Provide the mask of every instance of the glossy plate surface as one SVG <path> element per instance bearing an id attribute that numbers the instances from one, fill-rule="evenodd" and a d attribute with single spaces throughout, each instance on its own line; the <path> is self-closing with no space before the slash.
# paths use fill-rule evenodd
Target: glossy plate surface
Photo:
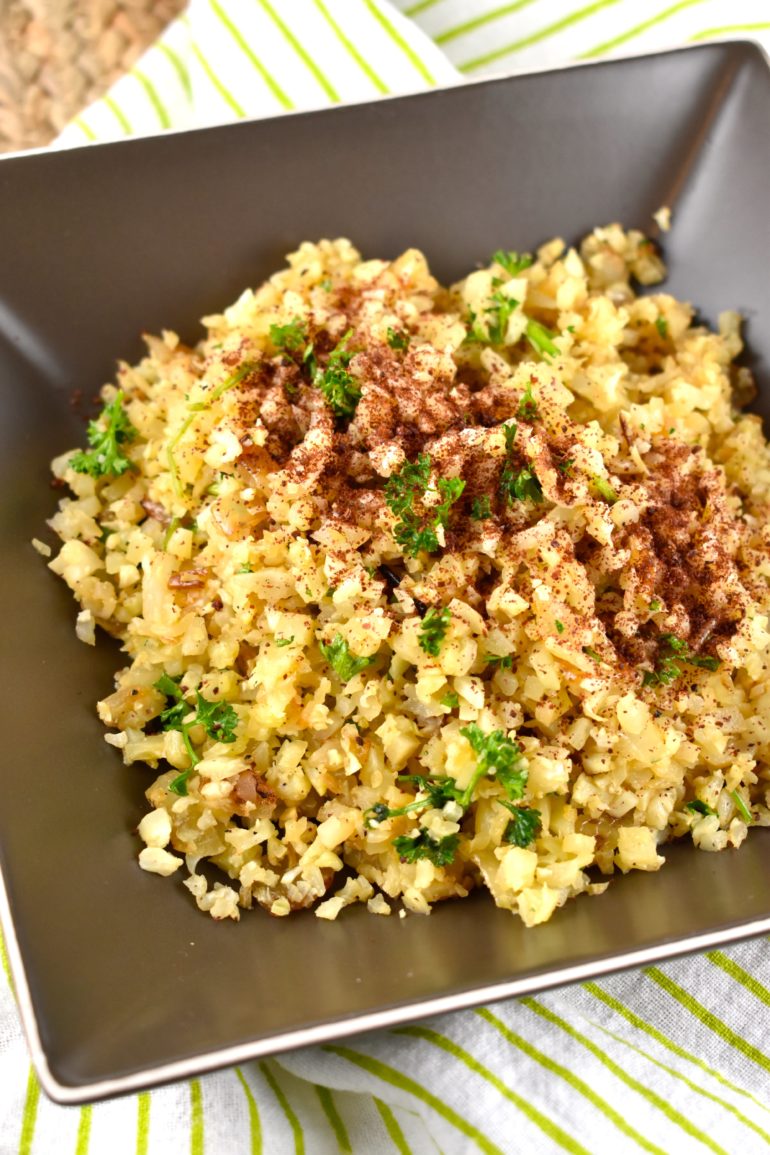
<path id="1" fill-rule="evenodd" d="M 770 294 L 767 254 L 770 237 L 770 72 L 758 48 L 735 43 L 477 84 L 380 103 L 0 162 L 0 602 L 4 609 L 0 687 L 3 756 L 0 760 L 0 908 L 28 1036 L 45 1089 L 61 1102 L 86 1101 L 286 1048 L 548 986 L 770 929 L 770 832 L 754 830 L 741 851 L 712 855 L 672 847 L 662 873 L 618 879 L 602 898 L 577 900 L 542 928 L 529 932 L 482 895 L 438 907 L 430 917 L 380 918 L 353 909 L 332 925 L 305 914 L 283 921 L 255 911 L 236 924 L 216 924 L 197 912 L 179 880 L 163 881 L 137 869 L 135 829 L 152 771 L 123 767 L 93 711 L 121 660 L 116 646 L 104 640 L 95 652 L 75 640 L 73 600 L 29 544 L 56 507 L 47 461 L 82 438 L 83 426 L 69 405 L 73 389 L 90 398 L 113 371 L 115 359 L 140 356 L 140 331 L 170 327 L 194 341 L 198 316 L 217 309 L 274 270 L 299 240 L 346 234 L 369 256 L 393 256 L 411 244 L 423 248 L 440 279 L 456 278 L 498 247 L 527 249 L 558 233 L 573 242 L 593 226 L 615 220 L 649 229 L 651 214 L 664 203 L 674 208 L 674 227 L 664 239 L 671 293 L 693 300 L 710 321 L 733 306 L 745 313 L 761 408 L 770 414 Z"/>

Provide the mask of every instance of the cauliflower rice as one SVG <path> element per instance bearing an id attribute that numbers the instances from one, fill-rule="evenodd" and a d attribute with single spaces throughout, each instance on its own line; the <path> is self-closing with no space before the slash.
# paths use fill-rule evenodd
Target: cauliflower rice
<path id="1" fill-rule="evenodd" d="M 104 388 L 105 411 L 89 428 L 90 450 L 58 456 L 52 471 L 70 489 L 50 524 L 64 543 L 50 565 L 79 601 L 77 636 L 93 645 L 97 624 L 120 640 L 128 662 L 97 710 L 126 764 L 141 762 L 161 772 L 146 792 L 151 808 L 139 825 L 141 868 L 165 876 L 181 870 L 198 907 L 220 920 L 258 904 L 277 916 L 310 907 L 327 920 L 352 902 L 389 916 L 397 899 L 413 913 L 482 885 L 529 927 L 544 921 L 572 895 L 601 893 L 613 871 L 659 870 L 666 841 L 687 836 L 704 851 L 740 846 L 750 824 L 768 825 L 770 452 L 757 417 L 740 413 L 752 381 L 732 363 L 741 349 L 738 316 L 724 313 L 717 333 L 693 322 L 693 308 L 661 292 L 637 297 L 630 280 L 652 286 L 665 274 L 659 255 L 643 234 L 614 225 L 596 230 L 576 251 L 555 239 L 530 258 L 502 252 L 449 290 L 439 285 L 416 249 L 393 261 L 363 260 L 347 239 L 302 244 L 282 272 L 205 322 L 206 337 L 192 348 L 170 332 L 147 338 L 147 356 Z M 208 861 L 230 880 L 211 884 L 200 868 Z"/>

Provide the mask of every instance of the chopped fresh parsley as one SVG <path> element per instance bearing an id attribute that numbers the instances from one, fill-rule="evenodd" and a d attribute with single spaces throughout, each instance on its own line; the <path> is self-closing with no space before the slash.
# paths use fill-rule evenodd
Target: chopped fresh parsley
<path id="1" fill-rule="evenodd" d="M 582 651 L 587 656 L 597 663 L 604 664 L 604 660 L 598 652 L 589 646 L 583 646 Z"/>
<path id="2" fill-rule="evenodd" d="M 396 837 L 393 841 L 393 845 L 403 862 L 410 863 L 426 858 L 438 866 L 447 866 L 453 862 L 459 843 L 459 836 L 455 834 L 445 836 L 440 839 L 433 838 L 427 830 L 420 829 L 416 835 L 407 835 Z"/>
<path id="3" fill-rule="evenodd" d="M 319 643 L 319 647 L 324 657 L 342 682 L 347 682 L 374 662 L 374 657 L 358 657 L 351 653 L 348 643 L 338 632 L 331 643 Z"/>
<path id="4" fill-rule="evenodd" d="M 656 597 L 650 601 L 649 606 L 650 611 L 654 613 L 660 611 L 662 608 L 662 603 L 660 599 Z"/>
<path id="5" fill-rule="evenodd" d="M 752 824 L 754 820 L 750 809 L 747 805 L 741 794 L 736 790 L 731 790 L 730 795 L 736 808 L 743 819 L 748 824 Z"/>
<path id="6" fill-rule="evenodd" d="M 512 669 L 513 660 L 511 654 L 505 655 L 486 654 L 483 659 L 487 665 L 496 667 L 498 669 L 504 669 L 508 670 Z"/>
<path id="7" fill-rule="evenodd" d="M 559 355 L 559 350 L 553 340 L 554 334 L 543 325 L 531 318 L 527 324 L 525 334 L 530 344 L 536 351 L 542 355 L 548 355 L 554 357 Z"/>
<path id="8" fill-rule="evenodd" d="M 319 288 L 326 292 L 331 292 L 333 285 L 331 278 L 327 277 L 319 283 Z"/>
<path id="9" fill-rule="evenodd" d="M 475 722 L 467 726 L 463 727 L 460 732 L 469 742 L 478 757 L 476 770 L 464 794 L 468 796 L 468 805 L 476 784 L 484 775 L 490 774 L 499 781 L 512 801 L 522 798 L 527 779 L 527 773 L 518 744 L 507 737 L 501 729 L 485 734 Z"/>
<path id="10" fill-rule="evenodd" d="M 542 488 L 538 479 L 530 465 L 517 470 L 508 461 L 503 468 L 500 480 L 500 492 L 503 498 L 509 503 L 528 500 L 539 505 L 543 500 Z"/>
<path id="11" fill-rule="evenodd" d="M 406 462 L 398 472 L 391 475 L 385 486 L 386 503 L 393 514 L 400 518 L 394 529 L 394 538 L 407 556 L 417 556 L 422 550 L 429 553 L 438 551 L 439 543 L 436 529 L 447 526 L 451 507 L 460 498 L 466 483 L 460 478 L 438 478 L 435 489 L 444 500 L 421 514 L 415 508 L 415 503 L 418 499 L 422 502 L 428 490 L 431 470 L 430 454 L 424 453 L 414 463 Z"/>
<path id="12" fill-rule="evenodd" d="M 695 799 L 685 805 L 684 809 L 693 813 L 699 814 L 702 816 L 715 815 L 716 811 L 711 806 L 699 799 Z"/>
<path id="13" fill-rule="evenodd" d="M 505 341 L 509 319 L 518 307 L 519 303 L 516 299 L 507 296 L 498 288 L 489 299 L 489 303 L 485 309 L 487 334 L 487 341 L 494 345 L 502 345 Z"/>
<path id="14" fill-rule="evenodd" d="M 490 497 L 487 494 L 473 499 L 471 507 L 470 515 L 473 520 L 479 521 L 488 519 L 492 516 L 491 511 Z"/>
<path id="15" fill-rule="evenodd" d="M 533 395 L 531 382 L 529 382 L 518 404 L 517 415 L 520 419 L 531 422 L 536 420 L 538 415 L 538 405 Z"/>
<path id="16" fill-rule="evenodd" d="M 560 460 L 556 463 L 557 470 L 566 476 L 571 476 L 574 465 L 574 458 L 565 457 Z"/>
<path id="17" fill-rule="evenodd" d="M 618 495 L 607 480 L 597 475 L 592 478 L 592 483 L 598 495 L 610 504 L 613 504 L 618 501 Z"/>
<path id="18" fill-rule="evenodd" d="M 555 623 L 556 629 L 559 634 L 563 633 L 565 628 L 563 624 L 560 620 L 556 620 Z"/>
<path id="19" fill-rule="evenodd" d="M 249 574 L 253 572 L 251 565 L 248 563 L 246 563 L 241 566 L 237 572 L 239 574 Z"/>
<path id="20" fill-rule="evenodd" d="M 162 730 L 177 730 L 181 732 L 191 765 L 169 783 L 169 790 L 183 797 L 187 794 L 187 783 L 200 759 L 190 737 L 190 729 L 196 725 L 201 725 L 212 740 L 228 744 L 235 741 L 235 729 L 238 723 L 238 714 L 230 703 L 208 701 L 196 690 L 196 712 L 185 699 L 179 684 L 180 679 L 164 674 L 153 686 L 172 701 L 160 714 Z"/>
<path id="21" fill-rule="evenodd" d="M 532 255 L 527 253 L 519 254 L 514 251 L 497 250 L 492 256 L 491 263 L 497 263 L 508 273 L 511 278 L 516 276 L 528 268 L 534 263 L 534 259 Z"/>
<path id="22" fill-rule="evenodd" d="M 542 829 L 542 820 L 540 810 L 524 806 L 516 806 L 501 799 L 501 803 L 513 816 L 506 826 L 503 835 L 503 842 L 522 848 L 528 847 L 540 833 Z"/>
<path id="23" fill-rule="evenodd" d="M 543 501 L 542 487 L 530 464 L 517 470 L 511 462 L 510 457 L 517 434 L 517 425 L 512 422 L 501 425 L 504 436 L 507 458 L 500 476 L 499 490 L 502 497 L 506 502 L 511 503 L 518 500 L 530 500 L 537 505 Z"/>
<path id="24" fill-rule="evenodd" d="M 296 316 L 292 321 L 283 326 L 271 325 L 269 331 L 270 340 L 277 349 L 292 356 L 304 352 L 308 344 L 308 337 L 305 321 Z"/>
<path id="25" fill-rule="evenodd" d="M 275 639 L 275 644 L 278 648 L 282 648 L 291 645 L 294 641 L 294 636 L 290 636 L 285 638 Z"/>
<path id="26" fill-rule="evenodd" d="M 655 325 L 659 336 L 663 339 L 667 339 L 669 332 L 667 320 L 662 316 L 658 316 L 655 321 Z"/>
<path id="27" fill-rule="evenodd" d="M 454 691 L 450 691 L 440 700 L 440 704 L 451 710 L 459 707 L 459 695 Z"/>
<path id="28" fill-rule="evenodd" d="M 700 655 L 691 653 L 686 642 L 671 633 L 663 633 L 661 637 L 660 655 L 653 671 L 644 671 L 642 686 L 670 685 L 682 674 L 682 664 L 713 671 L 720 669 L 720 663 L 718 659 L 709 655 Z"/>
<path id="29" fill-rule="evenodd" d="M 450 621 L 451 616 L 448 606 L 438 610 L 434 607 L 430 607 L 421 622 L 418 640 L 419 646 L 424 652 L 433 657 L 437 657 L 443 643 Z"/>
<path id="30" fill-rule="evenodd" d="M 398 330 L 392 327 L 388 327 L 387 332 L 387 343 L 393 350 L 400 351 L 404 351 L 409 347 L 410 341 L 410 337 L 409 333 L 403 330 Z"/>
<path id="31" fill-rule="evenodd" d="M 69 461 L 69 466 L 77 472 L 87 474 L 93 477 L 112 476 L 121 476 L 133 463 L 122 453 L 121 446 L 137 437 L 137 431 L 131 423 L 123 407 L 123 394 L 120 390 L 113 399 L 105 405 L 100 415 L 88 423 L 87 436 L 90 449 L 77 451 Z"/>
<path id="32" fill-rule="evenodd" d="M 354 415 L 361 393 L 360 385 L 348 371 L 347 367 L 354 356 L 354 351 L 348 350 L 347 346 L 353 331 L 349 329 L 329 356 L 325 367 L 316 369 L 313 379 L 314 384 L 319 388 L 336 416 L 342 418 L 349 418 Z"/>

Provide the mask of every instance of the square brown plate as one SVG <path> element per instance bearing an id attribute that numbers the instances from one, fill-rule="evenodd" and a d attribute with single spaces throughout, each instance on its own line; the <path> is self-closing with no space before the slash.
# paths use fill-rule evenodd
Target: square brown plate
<path id="1" fill-rule="evenodd" d="M 377 918 L 353 909 L 331 924 L 303 914 L 284 921 L 255 911 L 237 924 L 217 924 L 198 913 L 179 881 L 163 882 L 138 870 L 134 834 L 152 771 L 125 767 L 106 743 L 93 704 L 108 691 L 121 656 L 107 640 L 93 651 L 75 640 L 75 602 L 28 544 L 56 506 L 47 471 L 50 457 L 82 439 L 82 426 L 69 405 L 74 388 L 89 397 L 112 375 L 115 359 L 140 356 L 140 331 L 171 327 L 194 341 L 198 320 L 271 272 L 301 239 L 347 235 L 368 255 L 393 256 L 411 244 L 423 248 L 440 279 L 455 278 L 498 247 L 526 249 L 558 233 L 573 241 L 592 226 L 614 220 L 645 228 L 663 203 L 674 208 L 674 229 L 664 239 L 672 292 L 697 303 L 709 321 L 730 306 L 744 311 L 761 406 L 770 410 L 770 73 L 759 49 L 733 43 L 476 84 L 384 102 L 91 148 L 0 160 L 0 604 L 3 608 L 0 698 L 4 755 L 0 761 L 0 853 L 6 896 L 0 907 L 26 1027 L 43 1086 L 56 1100 L 75 1104 L 267 1053 L 552 985 L 770 929 L 770 832 L 754 830 L 741 851 L 712 855 L 677 846 L 660 874 L 619 878 L 604 897 L 573 902 L 544 927 L 529 931 L 482 895 L 438 907 L 430 917 Z"/>

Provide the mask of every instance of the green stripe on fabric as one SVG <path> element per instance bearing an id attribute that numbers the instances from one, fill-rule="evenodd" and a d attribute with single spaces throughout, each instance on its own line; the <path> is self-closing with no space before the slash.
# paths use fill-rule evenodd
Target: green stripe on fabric
<path id="1" fill-rule="evenodd" d="M 441 2 L 441 0 L 419 0 L 421 1 L 405 10 L 404 14 L 408 17 L 413 17 L 435 6 L 436 4 Z"/>
<path id="2" fill-rule="evenodd" d="M 137 1097 L 137 1125 L 135 1155 L 147 1155 L 149 1141 L 151 1099 L 148 1092 L 141 1092 Z"/>
<path id="3" fill-rule="evenodd" d="M 352 1155 L 352 1148 L 346 1127 L 338 1111 L 331 1092 L 328 1088 L 316 1085 L 315 1089 L 324 1112 L 336 1137 L 340 1151 L 346 1155 Z"/>
<path id="4" fill-rule="evenodd" d="M 285 1093 L 279 1085 L 274 1075 L 270 1070 L 266 1063 L 262 1062 L 259 1067 L 272 1090 L 285 1115 L 293 1134 L 295 1147 L 295 1155 L 304 1155 L 305 1147 L 303 1131 L 299 1119 L 289 1103 Z"/>
<path id="5" fill-rule="evenodd" d="M 428 84 L 432 86 L 436 86 L 436 81 L 424 63 L 413 49 L 372 0 L 363 0 L 364 4 L 370 13 L 381 26 L 393 42 L 403 53 Z"/>
<path id="6" fill-rule="evenodd" d="M 251 1155 L 262 1155 L 262 1132 L 260 1116 L 253 1093 L 240 1068 L 236 1066 L 235 1073 L 242 1086 L 247 1100 L 250 1128 L 250 1149 Z"/>
<path id="7" fill-rule="evenodd" d="M 13 989 L 13 982 L 8 957 L 2 932 L 0 932 L 0 967 L 6 978 L 11 989 Z"/>
<path id="8" fill-rule="evenodd" d="M 81 131 L 90 142 L 96 141 L 97 137 L 94 132 L 86 122 L 82 116 L 79 116 L 74 119 L 72 123 L 81 130 Z"/>
<path id="9" fill-rule="evenodd" d="M 480 1008 L 475 1013 L 491 1025 L 509 1042 L 549 1072 L 558 1076 L 590 1102 L 624 1134 L 636 1142 L 639 1146 L 655 1155 L 667 1155 L 667 1153 L 646 1139 L 627 1123 L 623 1117 L 589 1087 L 585 1082 L 572 1072 L 547 1056 L 511 1030 L 487 1008 Z"/>
<path id="10" fill-rule="evenodd" d="M 188 99 L 192 98 L 192 86 L 188 69 L 186 64 L 175 50 L 170 47 L 167 43 L 160 41 L 158 47 L 167 58 L 176 72 L 181 85 Z"/>
<path id="11" fill-rule="evenodd" d="M 469 61 L 459 66 L 460 71 L 466 72 L 493 62 L 519 50 L 554 36 L 563 30 L 592 16 L 602 10 L 620 2 L 620 0 L 595 0 L 595 2 L 570 14 L 562 19 L 519 40 Z"/>
<path id="12" fill-rule="evenodd" d="M 171 127 L 171 119 L 159 96 L 155 87 L 146 75 L 138 69 L 134 68 L 131 73 L 139 82 L 144 90 L 146 95 L 154 110 L 163 129 L 167 129 Z"/>
<path id="13" fill-rule="evenodd" d="M 123 111 L 111 96 L 105 95 L 103 99 L 104 104 L 108 107 L 122 128 L 126 135 L 133 135 L 133 130 L 128 119 Z"/>
<path id="14" fill-rule="evenodd" d="M 473 18 L 434 37 L 436 43 L 443 44 L 475 30 L 501 17 L 512 14 L 532 4 L 536 0 L 518 0 L 509 4 Z"/>
<path id="15" fill-rule="evenodd" d="M 463 1134 L 475 1142 L 484 1155 L 503 1155 L 502 1151 L 481 1132 L 431 1092 L 408 1076 L 372 1057 L 340 1046 L 324 1045 L 321 1049 L 340 1057 L 424 1103 Z"/>
<path id="16" fill-rule="evenodd" d="M 731 1082 L 699 1058 L 690 1053 L 671 1040 L 656 1028 L 641 1018 L 613 996 L 609 994 L 593 982 L 584 982 L 583 988 L 621 1016 L 633 1026 L 646 1034 L 678 1057 L 696 1066 L 726 1088 L 749 1099 L 753 1104 L 769 1114 L 770 1109 L 759 1101 L 749 1092 Z"/>
<path id="17" fill-rule="evenodd" d="M 300 58 L 329 98 L 334 103 L 339 103 L 341 98 L 336 90 L 290 29 L 285 23 L 267 0 L 258 0 L 261 7 L 274 23 L 296 54 Z"/>
<path id="18" fill-rule="evenodd" d="M 693 42 L 736 33 L 761 31 L 770 29 L 770 22 L 760 22 L 758 23 L 749 23 L 729 25 L 707 29 L 697 33 L 690 38 Z"/>
<path id="19" fill-rule="evenodd" d="M 368 63 L 361 55 L 356 47 L 334 19 L 322 0 L 314 0 L 315 5 L 325 19 L 349 54 L 380 93 L 387 95 L 390 90 Z"/>
<path id="20" fill-rule="evenodd" d="M 92 1119 L 92 1109 L 91 1105 L 86 1105 L 81 1107 L 76 1142 L 75 1155 L 87 1155 L 90 1143 L 90 1139 Z"/>
<path id="21" fill-rule="evenodd" d="M 275 98 L 285 109 L 294 109 L 294 104 L 257 57 L 237 27 L 231 20 L 216 0 L 209 0 L 210 7 L 215 14 L 259 74 Z"/>
<path id="22" fill-rule="evenodd" d="M 621 34 L 581 54 L 578 59 L 590 59 L 600 56 L 625 43 L 651 28 L 664 22 L 670 17 L 683 10 L 704 2 L 704 0 L 679 0 L 679 2 Z"/>
<path id="23" fill-rule="evenodd" d="M 198 1080 L 191 1080 L 189 1085 L 190 1095 L 190 1155 L 204 1155 L 205 1142 L 203 1100 L 201 1084 Z"/>
<path id="24" fill-rule="evenodd" d="M 585 1148 L 559 1126 L 520 1096 L 513 1091 L 492 1072 L 451 1039 L 429 1028 L 418 1026 L 411 1026 L 397 1029 L 392 1033 L 422 1039 L 438 1047 L 464 1064 L 467 1068 L 480 1076 L 508 1100 L 537 1127 L 553 1141 L 573 1155 L 591 1155 Z"/>
<path id="25" fill-rule="evenodd" d="M 643 973 L 663 989 L 685 1009 L 725 1042 L 765 1071 L 770 1071 L 770 1058 L 731 1029 L 728 1025 L 707 1009 L 687 992 L 657 968 L 651 967 L 645 969 Z"/>
<path id="26" fill-rule="evenodd" d="M 201 65 L 208 78 L 226 102 L 236 114 L 237 116 L 242 118 L 246 116 L 246 112 L 214 72 L 210 65 L 196 44 L 192 42 L 191 47 L 194 54 Z"/>
<path id="27" fill-rule="evenodd" d="M 40 1093 L 40 1087 L 33 1068 L 30 1066 L 22 1115 L 22 1126 L 19 1147 L 19 1155 L 30 1155 L 32 1148 L 34 1137 Z"/>
<path id="28" fill-rule="evenodd" d="M 716 950 L 706 953 L 707 960 L 717 966 L 767 1006 L 770 1006 L 770 991 L 746 971 L 720 950 Z"/>
<path id="29" fill-rule="evenodd" d="M 641 1048 L 599 1024 L 595 1024 L 604 1033 L 619 1043 L 629 1048 L 646 1060 L 668 1073 L 672 1077 L 682 1082 L 692 1091 L 710 1100 L 737 1118 L 741 1123 L 757 1133 L 770 1147 L 770 1136 L 752 1121 L 745 1116 L 735 1107 L 719 1097 L 705 1090 L 673 1068 L 656 1059 Z"/>
<path id="30" fill-rule="evenodd" d="M 559 1028 L 582 1045 L 609 1070 L 619 1079 L 638 1094 L 689 1135 L 711 1149 L 717 1155 L 729 1155 L 706 1134 L 698 1129 L 684 1116 L 653 1091 L 630 1076 L 603 1052 L 598 1046 L 549 1009 L 529 997 L 525 997 L 520 1002 L 538 1015 Z"/>
<path id="31" fill-rule="evenodd" d="M 386 1130 L 394 1145 L 400 1155 L 412 1155 L 412 1151 L 405 1139 L 403 1132 L 390 1108 L 382 1101 L 374 1096 L 374 1103 L 380 1115 Z"/>

